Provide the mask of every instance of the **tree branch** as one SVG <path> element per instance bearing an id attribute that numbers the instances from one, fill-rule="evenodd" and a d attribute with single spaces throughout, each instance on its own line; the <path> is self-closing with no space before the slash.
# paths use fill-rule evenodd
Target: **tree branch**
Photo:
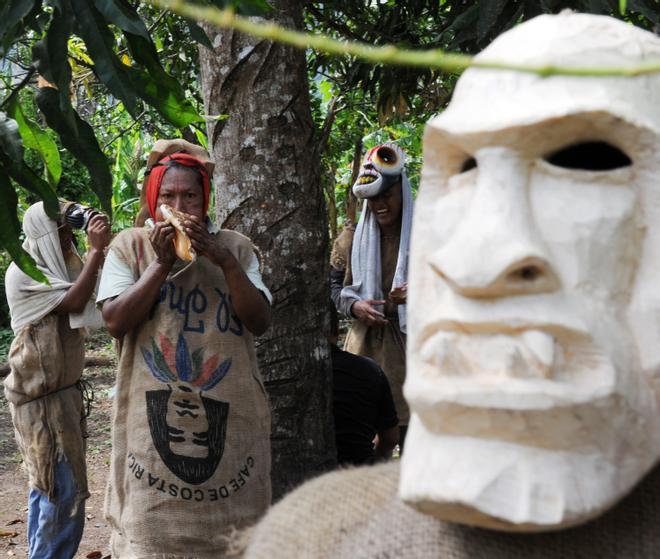
<path id="1" fill-rule="evenodd" d="M 134 120 L 130 125 L 118 133 L 118 134 L 108 141 L 107 141 L 103 147 L 103 151 L 105 151 L 109 145 L 110 145 L 129 131 L 145 116 L 147 110 L 143 110 Z"/>
<path id="2" fill-rule="evenodd" d="M 327 36 L 295 31 L 271 22 L 263 23 L 236 15 L 232 9 L 220 9 L 210 6 L 201 6 L 190 4 L 184 0 L 146 0 L 152 5 L 169 9 L 183 17 L 205 22 L 220 28 L 231 28 L 255 36 L 287 44 L 300 49 L 310 48 L 334 55 L 349 55 L 372 64 L 385 64 L 435 68 L 449 72 L 458 73 L 469 67 L 509 70 L 537 74 L 541 76 L 559 75 L 578 76 L 637 76 L 643 74 L 660 72 L 660 58 L 636 65 L 612 67 L 573 67 L 549 65 L 532 65 L 480 60 L 468 55 L 446 52 L 440 49 L 418 50 L 407 50 L 388 45 L 376 47 L 361 42 L 336 40 Z"/>
<path id="3" fill-rule="evenodd" d="M 27 85 L 32 77 L 36 72 L 36 68 L 31 66 L 22 80 L 13 90 L 2 102 L 0 105 L 0 109 L 4 108 L 7 105 L 13 100 L 21 89 Z"/>

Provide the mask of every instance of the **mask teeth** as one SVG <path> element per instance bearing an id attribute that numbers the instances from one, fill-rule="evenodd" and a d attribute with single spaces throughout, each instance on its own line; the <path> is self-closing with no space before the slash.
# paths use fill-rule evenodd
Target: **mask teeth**
<path id="1" fill-rule="evenodd" d="M 358 177 L 358 184 L 370 184 L 372 183 L 378 178 L 372 175 L 362 175 Z"/>

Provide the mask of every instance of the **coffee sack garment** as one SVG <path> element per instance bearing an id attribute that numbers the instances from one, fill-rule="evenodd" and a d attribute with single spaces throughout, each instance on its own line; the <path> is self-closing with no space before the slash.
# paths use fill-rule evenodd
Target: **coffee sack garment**
<path id="1" fill-rule="evenodd" d="M 270 414 L 268 401 L 257 366 L 253 338 L 234 313 L 223 271 L 203 256 L 188 264 L 178 260 L 162 287 L 160 296 L 146 320 L 121 339 L 113 428 L 113 451 L 105 511 L 113 530 L 112 542 L 113 558 L 163 557 L 204 559 L 223 556 L 231 530 L 253 523 L 270 504 Z M 146 228 L 132 228 L 119 233 L 110 250 L 131 269 L 136 280 L 156 258 Z M 245 270 L 254 253 L 250 241 L 237 233 L 221 230 L 214 237 L 230 250 Z"/>
<path id="2" fill-rule="evenodd" d="M 80 257 L 73 247 L 65 259 L 60 242 L 57 223 L 48 217 L 40 201 L 27 209 L 23 221 L 24 240 L 23 247 L 32 257 L 40 271 L 47 277 L 49 284 L 39 282 L 28 276 L 14 263 L 10 264 L 5 277 L 6 292 L 15 337 L 12 342 L 8 357 L 10 373 L 4 383 L 5 396 L 8 400 L 19 448 L 25 463 L 31 487 L 54 499 L 54 471 L 57 462 L 64 459 L 70 463 L 77 490 L 77 501 L 88 497 L 84 452 L 85 422 L 82 416 L 83 404 L 81 392 L 77 386 L 83 372 L 84 360 L 84 327 L 97 326 L 100 315 L 91 300 L 83 313 L 53 313 L 81 272 L 83 265 Z"/>
<path id="3" fill-rule="evenodd" d="M 25 326 L 18 331 L 12 343 L 8 358 L 11 371 L 4 384 L 6 397 L 9 403 L 17 442 L 27 470 L 30 487 L 39 490 L 52 500 L 56 498 L 53 481 L 56 464 L 63 459 L 70 463 L 77 488 L 77 499 L 82 500 L 88 496 L 85 462 L 85 449 L 86 425 L 84 420 L 82 395 L 77 386 L 83 371 L 84 359 L 84 336 L 81 329 L 70 329 L 68 315 L 58 315 L 51 313 L 35 323 Z"/>
<path id="4" fill-rule="evenodd" d="M 653 559 L 658 556 L 657 522 L 660 511 L 660 471 L 657 467 L 625 500 L 601 518 L 573 529 L 535 534 L 506 533 L 449 523 L 417 511 L 403 502 L 397 495 L 399 476 L 398 461 L 382 465 L 337 471 L 308 482 L 275 506 L 253 531 L 245 559 L 282 559 L 292 557 L 300 559 L 369 559 L 393 557 L 400 559 L 623 559 Z"/>

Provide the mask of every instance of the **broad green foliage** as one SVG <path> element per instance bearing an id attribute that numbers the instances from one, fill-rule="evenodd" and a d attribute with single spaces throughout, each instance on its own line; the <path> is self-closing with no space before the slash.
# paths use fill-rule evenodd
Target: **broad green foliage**
<path id="1" fill-rule="evenodd" d="M 337 221 L 329 225 L 332 232 L 345 221 L 356 146 L 363 155 L 366 150 L 384 141 L 396 141 L 408 154 L 408 174 L 414 189 L 418 187 L 421 158 L 421 139 L 425 121 L 447 105 L 457 77 L 428 69 L 373 65 L 348 57 L 335 57 L 312 51 L 308 54 L 313 113 L 318 129 L 322 130 L 331 109 L 336 113 L 322 157 L 322 178 L 332 184 L 333 197 L 328 196 L 331 218 Z M 617 0 L 579 0 L 571 2 L 552 0 L 482 0 L 471 2 L 460 0 L 380 0 L 376 2 L 357 2 L 353 0 L 332 0 L 328 2 L 311 2 L 306 9 L 307 31 L 376 45 L 391 44 L 404 48 L 440 48 L 446 51 L 474 54 L 486 47 L 496 36 L 520 22 L 543 13 L 555 13 L 566 8 L 623 18 L 645 29 L 660 28 L 660 4 L 654 0 L 629 0 L 623 10 Z"/>
<path id="2" fill-rule="evenodd" d="M 107 118 L 127 111 L 134 119 L 143 118 L 145 124 L 152 122 L 160 133 L 165 120 L 168 135 L 175 136 L 191 125 L 200 126 L 203 120 L 199 113 L 200 102 L 178 79 L 168 73 L 143 18 L 154 20 L 157 16 L 171 27 L 179 25 L 147 8 L 142 15 L 127 0 L 7 0 L 0 9 L 0 77 L 4 83 L 5 97 L 0 96 L 0 173 L 5 183 L 2 187 L 14 190 L 12 184 L 21 187 L 20 195 L 44 200 L 49 216 L 58 217 L 57 196 L 66 193 L 71 198 L 71 176 L 63 176 L 63 170 L 72 166 L 63 162 L 72 156 L 81 164 L 73 172 L 82 182 L 78 188 L 80 198 L 112 214 L 113 188 L 111 161 L 116 159 L 112 142 L 104 144 L 106 133 L 117 135 L 117 129 Z M 25 272 L 37 278 L 36 268 L 20 247 L 19 230 L 11 226 L 18 223 L 17 205 L 12 203 L 2 209 L 11 213 L 14 220 L 0 219 L 0 243 Z M 109 112 L 99 115 L 95 111 L 104 105 Z M 54 131 L 54 136 L 45 130 L 44 125 Z M 89 199 L 89 191 L 95 194 L 96 199 Z"/>
<path id="3" fill-rule="evenodd" d="M 50 185 L 55 188 L 59 182 L 61 175 L 62 169 L 60 157 L 56 142 L 51 138 L 45 130 L 41 129 L 37 123 L 26 117 L 21 106 L 15 98 L 8 106 L 8 115 L 17 123 L 22 142 L 25 148 L 33 149 L 37 152 L 43 163 L 47 174 L 47 178 Z"/>
<path id="4" fill-rule="evenodd" d="M 211 46 L 201 27 L 141 2 L 121 0 L 0 0 L 0 173 L 3 191 L 11 188 L 18 198 L 8 197 L 0 223 L 0 243 L 26 272 L 36 276 L 36 269 L 20 248 L 19 215 L 26 205 L 42 198 L 51 217 L 58 215 L 57 197 L 82 201 L 114 214 L 113 230 L 131 225 L 138 203 L 141 165 L 155 138 L 181 136 L 206 146 L 205 119 L 223 118 L 227 115 L 205 115 L 198 83 L 197 45 Z M 375 144 L 388 140 L 398 142 L 409 154 L 409 175 L 415 188 L 418 181 L 421 133 L 427 117 L 445 107 L 455 83 L 455 76 L 429 69 L 367 64 L 348 57 L 339 58 L 308 51 L 314 117 L 321 141 L 322 174 L 331 207 L 332 231 L 344 221 L 354 160 Z M 332 37 L 407 48 L 435 48 L 471 54 L 480 50 L 498 34 L 523 20 L 545 12 L 556 12 L 564 8 L 614 15 L 649 30 L 660 26 L 660 4 L 655 0 L 512 0 L 362 0 L 333 0 L 305 3 L 305 29 Z M 196 0 L 192 3 L 223 8 L 232 7 L 244 15 L 264 15 L 270 10 L 267 0 Z"/>
<path id="5" fill-rule="evenodd" d="M 440 49 L 449 53 L 477 54 L 498 35 L 523 21 L 544 13 L 556 13 L 565 8 L 591 13 L 604 14 L 625 19 L 638 26 L 650 30 L 660 28 L 660 3 L 656 0 L 630 0 L 622 12 L 618 0 L 576 0 L 569 2 L 557 0 L 479 0 L 470 2 L 463 0 L 383 0 L 371 2 L 358 2 L 354 0 L 332 0 L 328 2 L 311 2 L 307 8 L 307 26 L 310 31 L 324 34 L 337 39 L 347 39 L 379 46 L 389 44 L 406 49 Z M 426 110 L 436 108 L 446 103 L 453 84 L 438 70 L 397 66 L 376 65 L 346 57 L 334 57 L 321 53 L 312 53 L 310 59 L 314 70 L 330 76 L 346 89 L 361 89 L 375 103 L 382 119 L 408 114 L 412 103 L 423 104 Z"/>
<path id="6" fill-rule="evenodd" d="M 152 143 L 138 131 L 117 139 L 115 161 L 112 169 L 113 185 L 112 203 L 113 207 L 113 231 L 119 231 L 132 225 L 138 209 L 139 195 L 139 177 L 141 168 L 143 164 L 142 153 L 142 145 Z"/>

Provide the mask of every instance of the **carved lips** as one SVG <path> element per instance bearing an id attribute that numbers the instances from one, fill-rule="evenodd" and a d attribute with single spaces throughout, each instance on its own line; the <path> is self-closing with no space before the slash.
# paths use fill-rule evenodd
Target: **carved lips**
<path id="1" fill-rule="evenodd" d="M 429 332 L 418 345 L 418 384 L 406 388 L 406 396 L 424 409 L 451 404 L 482 408 L 529 410 L 550 409 L 557 406 L 585 403 L 609 395 L 614 387 L 614 369 L 610 360 L 588 335 L 570 330 L 551 330 L 531 327 L 526 329 L 495 332 L 437 329 Z"/>

